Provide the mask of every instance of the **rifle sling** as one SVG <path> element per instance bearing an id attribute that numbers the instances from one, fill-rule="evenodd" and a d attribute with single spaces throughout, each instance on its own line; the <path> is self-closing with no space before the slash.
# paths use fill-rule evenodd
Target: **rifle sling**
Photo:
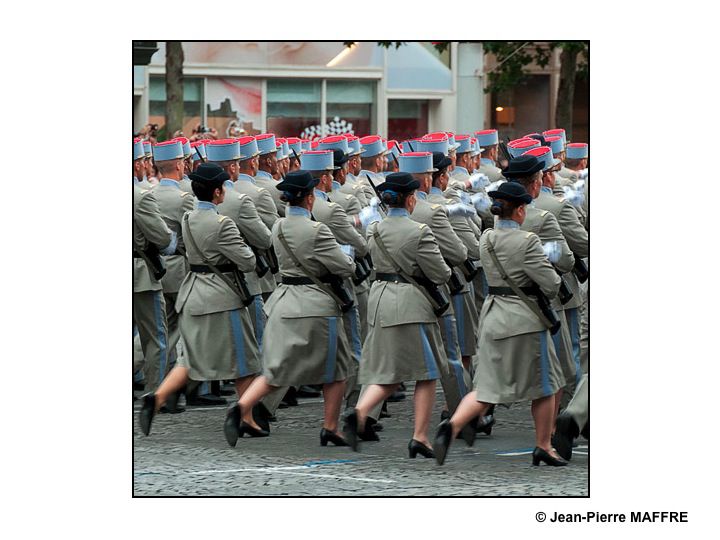
<path id="1" fill-rule="evenodd" d="M 553 325 L 542 312 L 536 302 L 530 299 L 523 291 L 507 274 L 496 255 L 493 245 L 488 235 L 487 248 L 489 253 L 502 278 L 509 286 L 513 291 L 531 310 L 538 317 L 540 321 L 547 329 L 551 329 Z"/>
<path id="2" fill-rule="evenodd" d="M 209 261 L 199 249 L 193 237 L 189 227 L 188 216 L 187 212 L 183 217 L 183 221 L 185 225 L 187 234 L 185 235 L 186 239 L 194 251 L 198 253 L 204 264 L 210 268 L 214 274 L 218 275 L 230 288 L 235 293 L 243 300 L 247 300 L 235 283 Z"/>
<path id="3" fill-rule="evenodd" d="M 407 282 L 413 285 L 423 294 L 433 307 L 435 309 L 440 307 L 432 298 L 423 286 L 419 284 L 413 276 L 403 271 L 390 254 L 376 229 L 373 233 L 373 236 L 378 246 L 385 256 L 390 262 L 396 273 L 403 277 Z"/>
<path id="4" fill-rule="evenodd" d="M 287 242 L 282 229 L 282 223 L 278 223 L 278 238 L 289 255 L 296 265 L 296 266 L 300 268 L 313 283 L 327 294 L 332 297 L 338 306 L 343 306 L 343 302 L 332 290 L 329 286 L 321 281 L 299 260 L 291 249 Z"/>

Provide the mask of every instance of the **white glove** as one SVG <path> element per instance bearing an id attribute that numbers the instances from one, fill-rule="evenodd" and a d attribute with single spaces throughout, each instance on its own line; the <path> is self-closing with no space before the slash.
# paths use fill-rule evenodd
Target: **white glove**
<path id="1" fill-rule="evenodd" d="M 576 207 L 580 207 L 583 205 L 585 197 L 583 192 L 574 190 L 574 189 L 568 186 L 564 186 L 563 189 L 565 196 L 566 200 L 571 204 Z"/>
<path id="2" fill-rule="evenodd" d="M 470 197 L 471 203 L 475 208 L 479 212 L 483 212 L 487 210 L 491 206 L 492 202 L 488 196 L 484 193 L 478 193 Z"/>
<path id="3" fill-rule="evenodd" d="M 374 208 L 376 208 L 379 206 L 380 202 L 378 198 L 378 197 L 374 196 L 369 202 L 369 205 Z"/>
<path id="4" fill-rule="evenodd" d="M 342 252 L 349 256 L 352 259 L 356 258 L 355 257 L 355 253 L 354 248 L 350 245 L 340 245 Z"/>
<path id="5" fill-rule="evenodd" d="M 366 229 L 372 223 L 381 221 L 382 217 L 379 213 L 376 206 L 371 205 L 362 209 L 358 215 L 359 220 L 363 228 Z"/>
<path id="6" fill-rule="evenodd" d="M 459 191 L 459 197 L 462 203 L 467 205 L 471 205 L 471 200 L 470 196 L 467 192 L 461 191 Z"/>
<path id="7" fill-rule="evenodd" d="M 497 181 L 492 183 L 487 186 L 486 191 L 488 193 L 497 189 L 501 184 L 505 182 L 505 180 L 499 180 Z"/>
<path id="8" fill-rule="evenodd" d="M 462 216 L 467 217 L 472 216 L 475 212 L 474 208 L 468 205 L 460 203 L 454 203 L 456 204 L 447 205 L 446 208 L 450 217 L 458 216 Z"/>
<path id="9" fill-rule="evenodd" d="M 480 173 L 476 173 L 471 176 L 467 181 L 469 188 L 474 189 L 479 189 L 488 185 L 489 183 L 489 178 L 484 174 Z"/>
<path id="10" fill-rule="evenodd" d="M 589 169 L 586 168 L 579 172 L 579 178 L 583 180 L 587 178 L 589 174 Z"/>
<path id="11" fill-rule="evenodd" d="M 573 189 L 577 191 L 583 191 L 583 190 L 585 186 L 585 180 L 583 179 L 579 179 L 581 180 L 576 181 L 574 185 L 573 184 Z"/>
<path id="12" fill-rule="evenodd" d="M 543 244 L 543 251 L 548 259 L 552 263 L 557 263 L 561 256 L 561 249 L 559 243 L 556 241 L 551 241 Z"/>

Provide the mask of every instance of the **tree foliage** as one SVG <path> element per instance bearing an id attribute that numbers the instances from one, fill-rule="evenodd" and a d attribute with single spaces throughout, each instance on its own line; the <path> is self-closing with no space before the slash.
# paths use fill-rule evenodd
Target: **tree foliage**
<path id="1" fill-rule="evenodd" d="M 485 93 L 499 93 L 512 88 L 524 82 L 529 74 L 529 67 L 533 65 L 545 68 L 549 63 L 553 52 L 557 47 L 567 52 L 578 54 L 577 72 L 579 76 L 587 77 L 588 71 L 588 42 L 582 41 L 552 41 L 548 42 L 526 41 L 481 41 L 485 52 L 493 54 L 497 60 L 496 67 L 487 73 L 487 80 L 485 86 Z M 450 47 L 451 41 L 437 41 L 431 43 L 437 51 L 442 53 Z M 396 49 L 407 42 L 400 41 L 378 41 L 378 45 L 388 48 L 393 45 Z M 350 46 L 356 42 L 344 42 L 345 46 Z M 469 43 L 464 40 L 457 43 Z"/>

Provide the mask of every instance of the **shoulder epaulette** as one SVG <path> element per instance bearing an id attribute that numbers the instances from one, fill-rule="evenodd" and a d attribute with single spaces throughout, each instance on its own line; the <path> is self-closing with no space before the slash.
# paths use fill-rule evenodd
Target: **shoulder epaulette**
<path id="1" fill-rule="evenodd" d="M 219 215 L 218 218 L 218 223 L 220 223 L 225 219 L 226 219 L 227 216 L 223 215 Z"/>
<path id="2" fill-rule="evenodd" d="M 192 195 L 191 193 L 183 191 L 180 191 L 181 196 L 184 197 L 188 195 Z"/>

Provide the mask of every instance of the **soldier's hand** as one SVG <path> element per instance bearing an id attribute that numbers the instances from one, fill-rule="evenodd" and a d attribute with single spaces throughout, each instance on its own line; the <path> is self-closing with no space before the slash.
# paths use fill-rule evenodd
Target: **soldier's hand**
<path id="1" fill-rule="evenodd" d="M 563 190 L 565 194 L 565 198 L 575 207 L 581 207 L 584 202 L 584 194 L 582 191 L 578 191 L 568 186 L 564 186 Z"/>
<path id="2" fill-rule="evenodd" d="M 558 262 L 561 256 L 562 252 L 560 245 L 557 241 L 549 241 L 543 245 L 543 251 L 550 262 L 554 264 Z"/>
<path id="3" fill-rule="evenodd" d="M 359 220 L 363 228 L 366 229 L 372 223 L 381 221 L 382 217 L 379 213 L 376 206 L 370 206 L 362 209 L 358 215 Z"/>
<path id="4" fill-rule="evenodd" d="M 488 196 L 484 193 L 479 193 L 470 197 L 471 202 L 472 204 L 478 212 L 483 212 L 487 210 L 491 206 L 492 202 Z"/>
<path id="5" fill-rule="evenodd" d="M 473 189 L 479 189 L 484 187 L 489 184 L 489 178 L 485 174 L 481 173 L 475 173 L 467 180 L 466 184 L 468 188 Z"/>

